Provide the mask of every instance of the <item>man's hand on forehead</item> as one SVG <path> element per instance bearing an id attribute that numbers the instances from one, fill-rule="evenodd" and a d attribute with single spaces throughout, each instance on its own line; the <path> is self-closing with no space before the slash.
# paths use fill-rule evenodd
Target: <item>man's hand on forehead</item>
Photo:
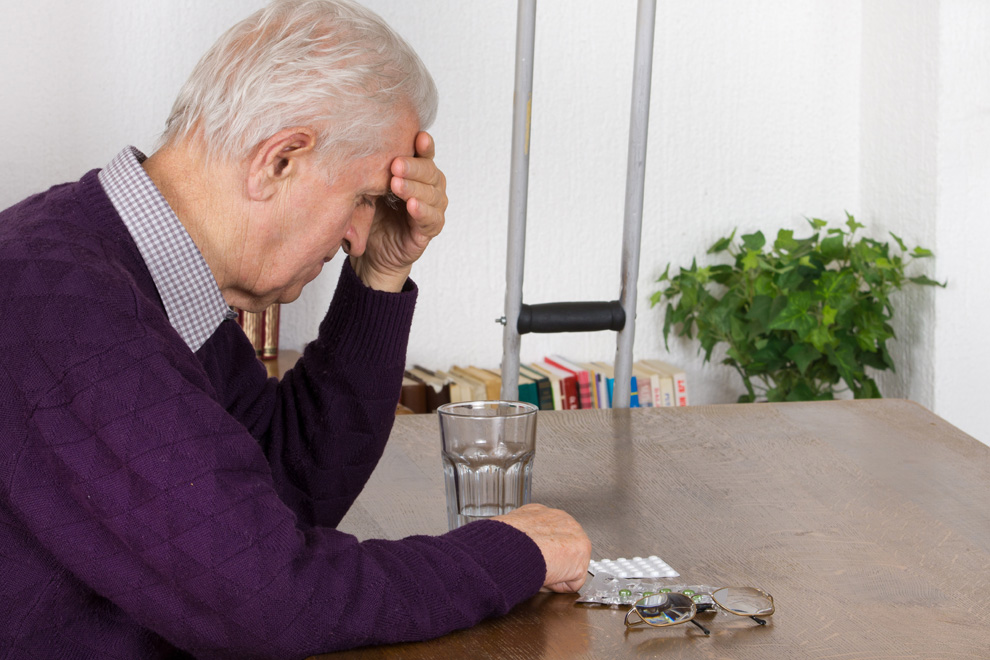
<path id="1" fill-rule="evenodd" d="M 445 192 L 446 178 L 434 163 L 435 143 L 427 132 L 419 132 L 414 139 L 414 155 L 396 157 L 390 165 L 390 190 L 379 198 L 380 204 L 365 253 L 352 261 L 356 271 L 365 283 L 376 289 L 395 291 L 401 290 L 414 262 L 420 257 L 429 243 L 443 228 L 448 200 Z"/>
<path id="2" fill-rule="evenodd" d="M 406 201 L 406 208 L 411 218 L 419 223 L 418 228 L 431 238 L 439 233 L 442 228 L 447 202 L 445 190 L 446 182 L 443 174 L 434 164 L 435 144 L 431 136 L 425 132 L 419 132 L 414 142 L 415 157 L 398 157 L 391 163 L 391 190 L 397 196 Z"/>

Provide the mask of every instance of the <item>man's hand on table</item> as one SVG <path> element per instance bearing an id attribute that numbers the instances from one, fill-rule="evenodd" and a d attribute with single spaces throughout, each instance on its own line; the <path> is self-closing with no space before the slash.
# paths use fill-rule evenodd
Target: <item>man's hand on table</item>
<path id="1" fill-rule="evenodd" d="M 590 561 L 591 543 L 578 522 L 564 511 L 549 508 L 539 504 L 529 504 L 494 518 L 525 533 L 537 544 L 543 555 L 547 568 L 547 572 L 544 587 L 556 592 L 576 592 L 585 582 Z"/>

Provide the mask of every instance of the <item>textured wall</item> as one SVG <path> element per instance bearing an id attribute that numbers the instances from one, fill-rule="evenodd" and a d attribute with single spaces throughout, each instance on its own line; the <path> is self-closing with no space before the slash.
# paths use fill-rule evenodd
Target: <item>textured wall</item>
<path id="1" fill-rule="evenodd" d="M 862 197 L 863 218 L 881 239 L 891 230 L 909 242 L 937 250 L 935 243 L 937 175 L 937 138 L 938 4 L 925 0 L 872 0 L 863 4 L 863 37 L 861 91 Z M 894 303 L 899 323 L 896 327 L 898 339 L 890 349 L 897 368 L 897 374 L 886 373 L 877 381 L 885 395 L 910 398 L 930 406 L 933 401 L 934 375 L 934 324 L 910 321 L 934 316 L 935 291 L 914 289 L 903 292 Z M 934 264 L 919 264 L 932 273 Z"/>
<path id="2" fill-rule="evenodd" d="M 937 292 L 934 342 L 936 361 L 933 409 L 968 433 L 990 444 L 990 408 L 984 377 L 990 364 L 990 344 L 986 337 L 990 318 L 986 283 L 986 251 L 990 241 L 990 77 L 990 3 L 965 0 L 942 0 L 939 21 L 939 106 L 937 246 L 939 277 L 950 280 L 948 289 Z"/>
<path id="3" fill-rule="evenodd" d="M 983 223 L 988 149 L 971 149 L 973 131 L 987 144 L 986 7 L 966 0 L 823 0 L 728 3 L 718 0 L 659 2 L 636 336 L 636 357 L 665 356 L 659 310 L 648 309 L 654 281 L 668 262 L 683 266 L 731 229 L 773 231 L 783 225 L 804 232 L 806 215 L 841 221 L 845 209 L 858 215 L 878 237 L 888 230 L 937 250 L 940 276 L 952 278 L 950 290 L 906 298 L 898 324 L 899 372 L 881 383 L 888 395 L 912 397 L 983 440 L 990 440 L 990 422 L 970 404 L 979 381 L 968 346 L 985 351 L 976 335 L 989 313 L 979 305 L 973 242 L 966 232 Z M 104 164 L 126 143 L 151 151 L 176 91 L 203 50 L 231 23 L 264 3 L 258 0 L 144 2 L 100 0 L 81 6 L 54 0 L 6 4 L 0 31 L 0 118 L 6 148 L 0 152 L 0 206 Z M 405 34 L 435 74 L 443 99 L 434 133 L 449 186 L 448 226 L 413 273 L 422 290 L 408 361 L 443 368 L 453 363 L 500 364 L 502 331 L 493 321 L 503 313 L 516 2 L 365 0 Z M 576 0 L 539 3 L 524 301 L 592 300 L 617 298 L 636 3 Z M 733 401 L 741 386 L 731 369 L 702 363 L 693 345 L 674 341 L 668 358 L 688 368 L 696 403 Z M 332 263 L 300 300 L 284 309 L 283 347 L 299 347 L 313 335 L 332 292 L 337 266 Z M 524 362 L 558 351 L 579 359 L 613 359 L 614 334 L 523 336 Z"/>

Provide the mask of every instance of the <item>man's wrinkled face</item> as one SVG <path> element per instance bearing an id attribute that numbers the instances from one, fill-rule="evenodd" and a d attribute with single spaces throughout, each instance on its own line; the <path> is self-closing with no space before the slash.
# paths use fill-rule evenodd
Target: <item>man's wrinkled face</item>
<path id="1" fill-rule="evenodd" d="M 418 121 L 413 113 L 405 113 L 385 135 L 384 148 L 378 153 L 342 164 L 331 180 L 315 154 L 308 155 L 306 165 L 290 178 L 271 201 L 258 236 L 250 236 L 255 263 L 243 264 L 241 281 L 243 289 L 250 291 L 262 309 L 273 302 L 290 302 L 298 298 L 304 286 L 318 276 L 324 266 L 342 247 L 349 255 L 360 256 L 364 252 L 377 205 L 402 203 L 390 193 L 391 164 L 396 157 L 414 155 L 414 142 L 419 130 Z"/>

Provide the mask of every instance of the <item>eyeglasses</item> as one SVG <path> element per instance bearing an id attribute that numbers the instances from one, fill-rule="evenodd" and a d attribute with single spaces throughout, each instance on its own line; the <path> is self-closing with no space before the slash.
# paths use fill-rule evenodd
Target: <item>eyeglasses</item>
<path id="1" fill-rule="evenodd" d="M 703 596 L 685 589 L 685 592 L 664 592 L 648 594 L 634 603 L 625 616 L 625 624 L 630 627 L 644 624 L 654 627 L 665 627 L 690 622 L 709 635 L 710 631 L 695 620 L 696 613 L 710 609 L 714 606 L 707 603 L 698 604 L 696 600 L 703 600 Z M 750 618 L 761 625 L 765 625 L 767 621 L 759 617 L 771 616 L 775 610 L 772 596 L 759 588 L 751 587 L 724 587 L 711 592 L 713 604 L 731 614 Z"/>

